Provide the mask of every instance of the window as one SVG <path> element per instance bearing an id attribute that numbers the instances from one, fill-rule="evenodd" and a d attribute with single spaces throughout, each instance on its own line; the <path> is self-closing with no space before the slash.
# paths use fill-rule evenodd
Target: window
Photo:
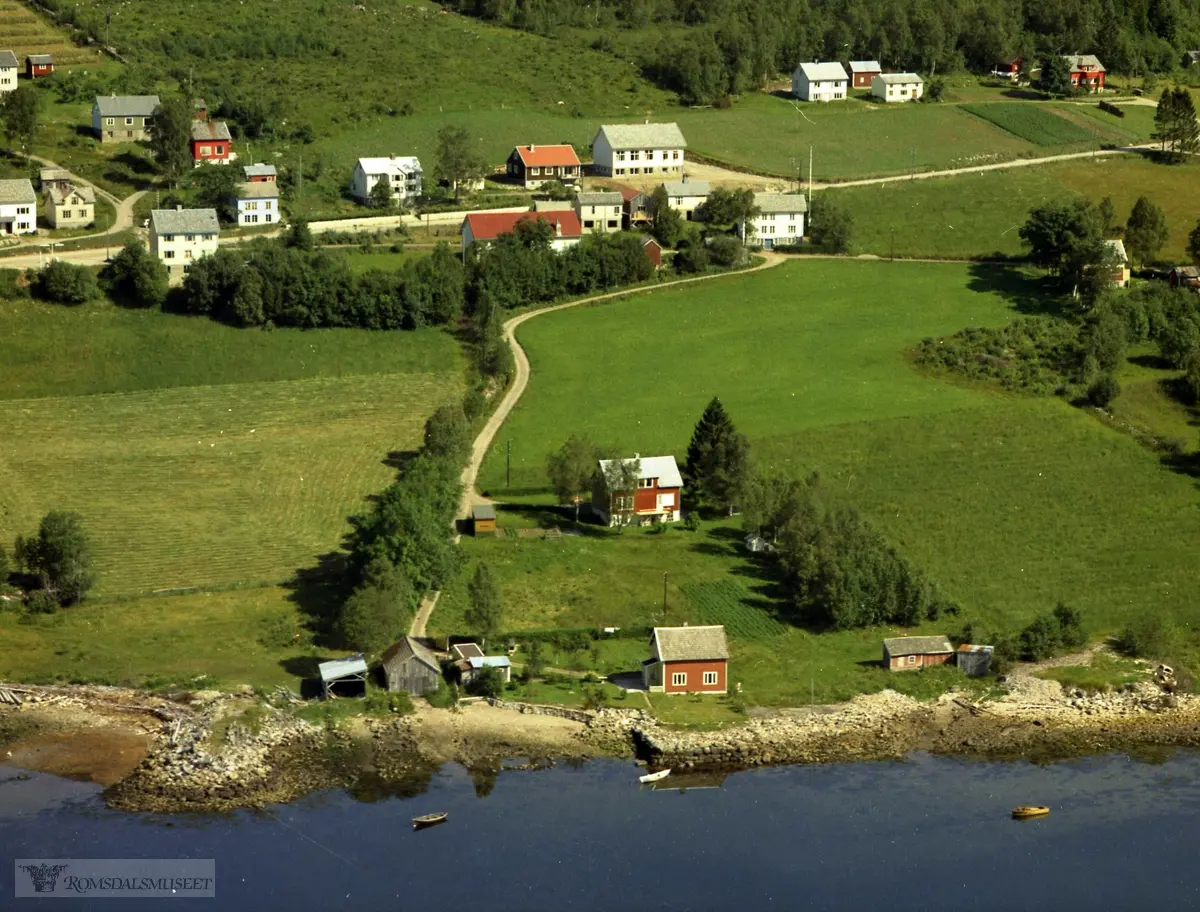
<path id="1" fill-rule="evenodd" d="M 175 252 L 171 250 L 164 251 L 164 259 L 174 259 L 175 255 Z"/>
<path id="2" fill-rule="evenodd" d="M 215 147 L 215 153 L 219 155 L 224 155 L 224 146 L 219 145 Z"/>
<path id="3" fill-rule="evenodd" d="M 645 151 L 646 161 L 652 161 L 654 157 L 654 150 L 648 149 Z"/>
<path id="4" fill-rule="evenodd" d="M 111 126 L 115 125 L 115 119 L 111 117 L 107 118 L 106 119 L 106 125 Z"/>
<path id="5" fill-rule="evenodd" d="M 594 226 L 594 221 L 590 220 L 585 220 L 583 223 L 583 227 L 586 229 L 592 229 Z"/>
<path id="6" fill-rule="evenodd" d="M 272 210 L 272 201 L 267 200 L 269 201 L 265 201 L 263 206 L 264 210 Z"/>
<path id="7" fill-rule="evenodd" d="M 633 510 L 633 496 L 618 496 L 614 498 L 614 509 L 621 511 Z"/>
<path id="8" fill-rule="evenodd" d="M 271 223 L 272 221 L 272 215 L 267 213 L 264 217 L 264 221 L 267 223 Z"/>
<path id="9" fill-rule="evenodd" d="M 630 151 L 630 161 L 639 161 L 641 153 L 637 151 Z"/>
<path id="10" fill-rule="evenodd" d="M 258 205 L 257 202 L 251 201 L 246 203 L 246 209 L 250 211 L 256 210 Z"/>
<path id="11" fill-rule="evenodd" d="M 17 207 L 17 215 L 25 215 L 29 214 L 29 207 Z"/>
<path id="12" fill-rule="evenodd" d="M 718 676 L 717 672 L 711 672 L 707 671 L 703 673 L 703 684 L 706 686 L 716 686 L 718 683 Z"/>
<path id="13" fill-rule="evenodd" d="M 616 160 L 622 162 L 626 160 L 626 153 L 623 151 L 617 151 L 616 154 Z"/>
<path id="14" fill-rule="evenodd" d="M 134 122 L 132 117 L 128 117 L 124 119 L 127 126 L 132 126 Z"/>
<path id="15" fill-rule="evenodd" d="M 625 173 L 625 169 L 623 168 L 619 168 L 614 172 L 619 176 L 623 176 Z"/>
<path id="16" fill-rule="evenodd" d="M 189 249 L 184 251 L 184 259 L 192 259 L 193 254 L 192 250 Z"/>
<path id="17" fill-rule="evenodd" d="M 906 663 L 910 665 L 916 664 L 917 657 L 914 655 L 910 655 L 906 657 Z"/>
<path id="18" fill-rule="evenodd" d="M 190 265 L 186 263 L 183 267 L 183 271 L 185 274 L 190 272 Z"/>
<path id="19" fill-rule="evenodd" d="M 638 480 L 638 487 L 644 489 L 649 488 L 653 488 L 655 483 L 656 479 L 650 478 L 643 478 Z"/>
<path id="20" fill-rule="evenodd" d="M 606 226 L 610 229 L 616 229 L 618 225 L 617 220 L 609 220 Z"/>
<path id="21" fill-rule="evenodd" d="M 211 233 L 207 233 L 202 235 L 202 240 L 206 241 L 210 241 L 213 239 L 213 235 Z"/>
<path id="22" fill-rule="evenodd" d="M 258 221 L 258 217 L 255 213 L 255 215 L 251 215 L 247 216 L 247 222 L 255 225 Z"/>
<path id="23" fill-rule="evenodd" d="M 687 674 L 682 672 L 672 673 L 672 686 L 686 686 L 687 682 Z"/>
<path id="24" fill-rule="evenodd" d="M 794 225 L 789 225 L 788 228 L 788 233 L 794 235 L 796 232 L 796 226 Z"/>
<path id="25" fill-rule="evenodd" d="M 540 176 L 540 168 L 535 167 L 530 169 L 530 174 L 534 176 Z"/>
<path id="26" fill-rule="evenodd" d="M 188 234 L 185 236 L 185 240 L 189 243 L 195 242 L 194 241 L 194 235 L 192 234 Z"/>
<path id="27" fill-rule="evenodd" d="M 638 168 L 631 168 L 630 167 L 629 172 L 631 175 L 635 175 L 640 173 L 640 169 Z"/>
<path id="28" fill-rule="evenodd" d="M 673 151 L 672 154 L 672 160 L 678 160 L 681 154 L 677 151 Z"/>
<path id="29" fill-rule="evenodd" d="M 163 242 L 169 243 L 174 241 L 174 235 L 170 234 L 166 234 L 161 237 Z"/>

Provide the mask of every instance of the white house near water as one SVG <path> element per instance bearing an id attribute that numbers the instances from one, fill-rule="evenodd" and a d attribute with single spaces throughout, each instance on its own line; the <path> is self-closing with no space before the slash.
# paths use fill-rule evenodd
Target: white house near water
<path id="1" fill-rule="evenodd" d="M 813 62 L 799 64 L 793 75 L 792 86 L 793 94 L 800 100 L 814 102 L 826 102 L 848 98 L 849 77 L 840 62 Z"/>
<path id="2" fill-rule="evenodd" d="M 753 199 L 760 213 L 749 221 L 743 220 L 739 225 L 738 234 L 746 245 L 771 249 L 777 246 L 788 246 L 801 243 L 804 233 L 804 223 L 808 205 L 804 194 L 789 194 L 757 193 Z"/>
<path id="3" fill-rule="evenodd" d="M 237 224 L 243 226 L 270 225 L 279 222 L 279 195 L 276 181 L 262 181 L 240 183 L 236 196 Z"/>
<path id="4" fill-rule="evenodd" d="M 592 142 L 594 169 L 597 174 L 607 176 L 632 176 L 662 174 L 681 174 L 684 166 L 684 153 L 687 143 L 676 123 L 647 123 L 603 125 Z"/>
<path id="5" fill-rule="evenodd" d="M 914 101 L 920 99 L 923 93 L 923 79 L 915 73 L 891 73 L 876 75 L 872 82 L 871 93 L 873 97 L 885 102 L 895 102 Z"/>
<path id="6" fill-rule="evenodd" d="M 402 204 L 421 195 L 423 191 L 423 170 L 418 158 L 414 156 L 392 156 L 385 157 L 360 158 L 353 171 L 352 186 L 353 195 L 358 199 L 365 202 L 369 199 L 371 190 L 378 181 L 385 180 L 391 189 L 393 201 L 398 198 Z"/>
<path id="7" fill-rule="evenodd" d="M 152 210 L 150 221 L 150 251 L 167 266 L 169 279 L 174 282 L 180 281 L 195 261 L 216 252 L 218 248 L 219 230 L 216 209 L 184 209 L 180 207 L 173 210 Z"/>

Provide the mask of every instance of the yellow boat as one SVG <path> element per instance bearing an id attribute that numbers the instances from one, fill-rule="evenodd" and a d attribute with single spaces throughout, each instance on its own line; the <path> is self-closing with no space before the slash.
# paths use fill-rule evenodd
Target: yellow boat
<path id="1" fill-rule="evenodd" d="M 1050 808 L 1046 806 L 1020 806 L 1013 809 L 1011 813 L 1013 819 L 1023 820 L 1045 816 L 1050 813 Z"/>

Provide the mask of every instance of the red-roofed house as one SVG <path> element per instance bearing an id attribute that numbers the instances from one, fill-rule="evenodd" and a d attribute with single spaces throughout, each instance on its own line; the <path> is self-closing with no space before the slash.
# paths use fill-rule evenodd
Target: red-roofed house
<path id="1" fill-rule="evenodd" d="M 512 232 L 520 221 L 533 220 L 546 222 L 554 229 L 554 236 L 551 241 L 552 248 L 559 252 L 580 242 L 583 233 L 579 219 L 575 211 L 519 212 L 515 213 L 473 212 L 467 214 L 462 227 L 462 248 L 464 252 L 474 243 L 489 243 L 501 235 Z"/>
<path id="2" fill-rule="evenodd" d="M 581 164 L 573 147 L 569 145 L 531 145 L 515 147 L 507 161 L 507 174 L 522 183 L 526 189 L 535 189 L 548 182 L 557 181 L 574 186 L 581 177 Z"/>

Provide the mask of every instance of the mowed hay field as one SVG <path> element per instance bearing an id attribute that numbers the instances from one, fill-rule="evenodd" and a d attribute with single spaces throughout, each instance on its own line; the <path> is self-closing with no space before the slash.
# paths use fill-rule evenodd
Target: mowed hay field
<path id="1" fill-rule="evenodd" d="M 481 485 L 496 498 L 549 502 L 543 460 L 573 432 L 630 452 L 684 454 L 694 422 L 712 394 L 720 396 L 763 467 L 801 474 L 819 470 L 833 494 L 858 506 L 894 543 L 964 605 L 963 615 L 994 629 L 1014 629 L 1062 599 L 1082 609 L 1093 634 L 1116 630 L 1131 614 L 1167 610 L 1186 624 L 1196 612 L 1190 596 L 1200 535 L 1193 521 L 1200 497 L 1193 480 L 1167 469 L 1134 441 L 1059 401 L 1012 396 L 924 376 L 911 365 L 904 352 L 919 340 L 969 326 L 1002 324 L 1016 317 L 1014 283 L 1000 268 L 802 260 L 749 277 L 732 278 L 537 318 L 519 331 L 534 367 L 530 387 L 497 439 L 513 441 L 513 491 L 505 490 L 502 453 L 485 462 Z M 609 568 L 588 577 L 593 611 L 631 620 L 624 567 L 608 557 L 608 540 L 586 538 L 555 542 L 555 548 L 580 550 L 579 569 Z M 657 536 L 648 536 L 637 562 L 644 590 L 637 599 L 644 623 L 660 603 L 663 571 L 677 584 L 688 582 L 689 565 L 666 551 L 656 563 Z M 879 632 L 805 640 L 810 662 L 819 666 L 853 642 L 865 661 L 876 659 Z M 503 584 L 523 593 L 541 586 L 540 571 L 513 557 L 514 575 L 502 575 Z M 694 561 L 711 549 L 703 540 L 675 530 L 665 536 Z M 595 383 L 595 358 L 603 351 L 605 383 Z M 652 349 L 645 345 L 645 327 L 656 327 Z M 469 546 L 501 550 L 505 539 Z"/>
<path id="2" fill-rule="evenodd" d="M 0 376 L 0 422 L 6 430 L 0 449 L 0 542 L 34 530 L 41 515 L 52 508 L 80 511 L 95 546 L 98 597 L 202 586 L 281 582 L 339 545 L 348 515 L 364 508 L 366 496 L 386 485 L 394 473 L 383 463 L 389 452 L 418 446 L 424 420 L 434 408 L 461 395 L 461 366 L 453 341 L 445 333 L 379 333 L 234 330 L 201 320 L 99 307 L 57 311 L 24 302 L 5 310 L 0 322 L 0 349 L 18 365 Z M 44 387 L 34 390 L 33 377 L 44 377 Z M 47 333 L 35 341 L 38 325 Z"/>
<path id="3" fill-rule="evenodd" d="M 1046 202 L 1082 196 L 1098 203 L 1104 196 L 1112 197 L 1118 221 L 1124 223 L 1138 197 L 1144 195 L 1165 210 L 1170 235 L 1160 257 L 1185 261 L 1187 237 L 1200 218 L 1200 162 L 1168 167 L 1132 153 L 941 178 L 829 190 L 854 217 L 853 245 L 858 251 L 888 256 L 894 247 L 896 256 L 953 257 L 969 258 L 998 254 L 1010 256 L 1025 252 L 1016 229 L 1027 220 L 1030 209 Z"/>
<path id="4" fill-rule="evenodd" d="M 56 67 L 70 68 L 82 65 L 95 66 L 103 63 L 106 59 L 97 48 L 84 48 L 76 46 L 63 31 L 54 26 L 48 19 L 38 15 L 17 0 L 0 0 L 0 47 L 13 51 L 18 58 L 21 76 L 24 76 L 25 56 L 32 54 L 52 54 Z"/>

